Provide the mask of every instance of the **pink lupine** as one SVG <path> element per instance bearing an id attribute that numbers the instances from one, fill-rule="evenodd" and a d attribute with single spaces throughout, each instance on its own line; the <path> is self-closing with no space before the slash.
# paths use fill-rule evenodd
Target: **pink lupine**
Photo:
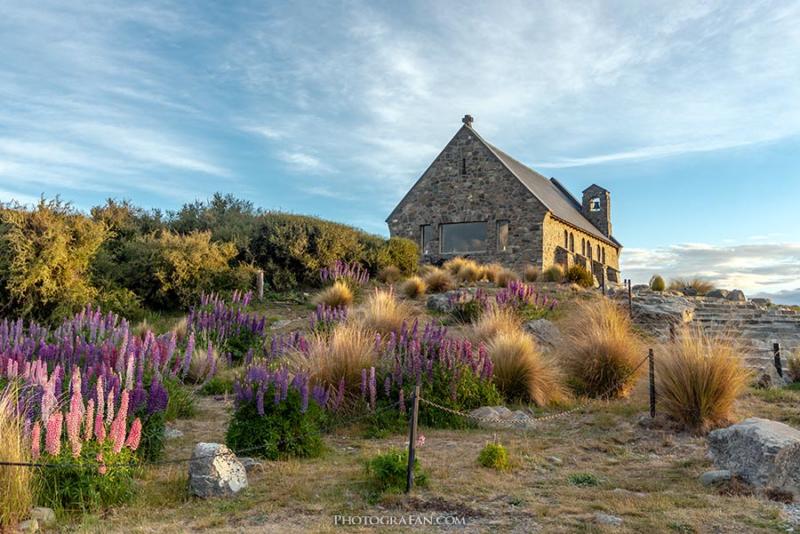
<path id="1" fill-rule="evenodd" d="M 121 418 L 118 415 L 112 423 L 110 430 L 109 437 L 113 444 L 113 453 L 119 453 L 124 445 L 125 441 L 125 420 Z"/>
<path id="2" fill-rule="evenodd" d="M 114 419 L 114 391 L 115 390 L 111 389 L 108 394 L 107 401 L 107 406 L 105 418 L 106 425 L 110 425 Z"/>
<path id="3" fill-rule="evenodd" d="M 129 403 L 129 391 L 125 389 L 122 393 L 117 417 L 122 417 L 123 421 L 127 418 Z"/>
<path id="4" fill-rule="evenodd" d="M 131 352 L 128 357 L 127 363 L 126 374 L 126 382 L 125 389 L 129 390 L 133 389 L 134 369 L 134 354 L 135 353 Z"/>
<path id="5" fill-rule="evenodd" d="M 80 435 L 80 425 L 82 420 L 82 416 L 79 412 L 69 411 L 66 417 L 66 422 L 67 436 L 71 446 L 73 457 L 77 458 L 80 454 L 82 446 Z"/>
<path id="6" fill-rule="evenodd" d="M 46 424 L 46 428 L 45 449 L 47 453 L 53 456 L 57 456 L 60 452 L 62 427 L 62 423 L 63 417 L 61 412 L 56 412 L 51 415 Z"/>
<path id="7" fill-rule="evenodd" d="M 40 456 L 41 438 L 41 426 L 39 421 L 36 421 L 33 426 L 31 437 L 31 448 L 32 458 L 34 461 L 38 460 Z"/>
<path id="8" fill-rule="evenodd" d="M 136 451 L 140 443 L 141 438 L 142 426 L 140 419 L 136 418 L 133 422 L 129 431 L 129 435 L 125 443 L 125 445 L 133 451 Z"/>
<path id="9" fill-rule="evenodd" d="M 103 442 L 106 438 L 106 430 L 105 425 L 103 419 L 103 415 L 99 409 L 95 417 L 94 430 L 95 436 L 98 442 Z"/>
<path id="10" fill-rule="evenodd" d="M 94 419 L 94 399 L 90 399 L 87 404 L 86 413 L 84 419 L 84 440 L 87 441 L 91 440 L 93 435 Z"/>
<path id="11" fill-rule="evenodd" d="M 104 396 L 103 377 L 99 376 L 97 379 L 96 388 L 96 392 L 97 402 L 96 400 L 97 412 L 102 420 L 104 413 L 105 401 Z"/>
<path id="12" fill-rule="evenodd" d="M 51 414 L 55 408 L 57 401 L 55 394 L 55 384 L 56 376 L 54 372 L 52 377 L 44 383 L 44 390 L 41 401 L 41 419 L 45 424 L 49 419 Z"/>

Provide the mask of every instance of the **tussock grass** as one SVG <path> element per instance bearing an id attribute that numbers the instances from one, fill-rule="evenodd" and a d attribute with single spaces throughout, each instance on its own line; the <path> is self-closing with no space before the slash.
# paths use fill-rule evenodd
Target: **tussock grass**
<path id="1" fill-rule="evenodd" d="M 425 294 L 427 287 L 423 279 L 418 276 L 412 276 L 405 280 L 400 286 L 400 292 L 405 296 L 409 298 L 416 298 Z"/>
<path id="2" fill-rule="evenodd" d="M 7 528 L 12 531 L 11 527 L 27 516 L 33 503 L 33 470 L 12 466 L 0 466 L 0 531 L 5 532 Z M 19 393 L 13 384 L 0 391 L 0 461 L 7 462 L 31 462 L 30 443 L 25 437 L 23 419 L 16 414 L 16 403 Z"/>
<path id="3" fill-rule="evenodd" d="M 224 358 L 221 358 L 216 348 L 212 347 L 211 354 L 208 351 L 208 347 L 197 347 L 192 354 L 188 370 L 185 378 L 190 382 L 195 383 L 199 383 L 205 380 L 212 368 L 216 367 L 216 369 L 221 371 L 227 364 Z"/>
<path id="4" fill-rule="evenodd" d="M 541 279 L 545 282 L 554 282 L 559 283 L 563 281 L 565 276 L 563 268 L 559 264 L 555 264 L 542 272 Z"/>
<path id="5" fill-rule="evenodd" d="M 532 337 L 523 331 L 498 333 L 487 345 L 487 351 L 493 362 L 493 379 L 499 391 L 510 401 L 519 400 L 532 402 L 539 406 L 561 401 L 565 398 L 565 392 L 560 371 L 554 361 L 541 353 Z"/>
<path id="6" fill-rule="evenodd" d="M 461 268 L 466 264 L 470 262 L 474 263 L 474 262 L 463 257 L 458 256 L 450 259 L 445 262 L 442 266 L 443 269 L 449 272 L 452 276 L 457 276 Z"/>
<path id="7" fill-rule="evenodd" d="M 534 282 L 538 280 L 541 275 L 541 269 L 534 265 L 526 265 L 523 271 L 523 277 L 524 281 L 529 282 Z"/>
<path id="8" fill-rule="evenodd" d="M 381 269 L 378 273 L 378 279 L 382 282 L 392 284 L 401 280 L 403 276 L 401 270 L 397 267 L 393 265 L 389 265 Z"/>
<path id="9" fill-rule="evenodd" d="M 698 329 L 690 329 L 674 341 L 660 348 L 656 365 L 656 386 L 658 394 L 659 409 L 663 410 L 673 419 L 694 431 L 704 432 L 729 422 L 735 401 L 746 389 L 750 374 L 744 366 L 744 355 L 736 343 L 720 337 L 710 336 Z"/>
<path id="10" fill-rule="evenodd" d="M 503 266 L 497 263 L 490 263 L 481 266 L 481 279 L 484 279 L 491 283 L 495 283 L 498 273 L 503 270 Z"/>
<path id="11" fill-rule="evenodd" d="M 411 313 L 407 304 L 397 300 L 392 290 L 380 290 L 376 289 L 362 305 L 358 311 L 358 322 L 364 329 L 383 334 L 399 331 L 402 326 L 410 317 Z"/>
<path id="12" fill-rule="evenodd" d="M 633 332 L 629 318 L 612 300 L 604 299 L 581 303 L 563 324 L 564 337 L 560 350 L 560 358 L 568 376 L 569 383 L 578 394 L 603 398 L 623 398 L 629 395 L 642 367 L 633 371 L 645 355 L 642 342 Z"/>
<path id="13" fill-rule="evenodd" d="M 521 330 L 522 321 L 517 313 L 508 308 L 500 308 L 493 306 L 484 312 L 477 321 L 473 323 L 473 333 L 475 340 L 480 341 L 487 342 L 496 336 L 502 333 L 515 333 Z"/>
<path id="14" fill-rule="evenodd" d="M 361 374 L 362 370 L 376 365 L 375 339 L 373 334 L 365 330 L 355 323 L 345 323 L 336 326 L 329 335 L 316 334 L 309 339 L 307 350 L 290 352 L 286 357 L 291 369 L 308 373 L 313 383 L 338 388 L 341 380 L 344 379 L 347 398 L 355 398 L 360 395 Z"/>
<path id="15" fill-rule="evenodd" d="M 676 278 L 671 280 L 669 287 L 672 290 L 682 291 L 686 288 L 691 288 L 697 291 L 697 295 L 704 295 L 716 288 L 710 281 L 708 281 L 695 277 L 691 279 L 683 278 Z"/>
<path id="16" fill-rule="evenodd" d="M 445 269 L 434 268 L 425 274 L 423 278 L 429 292 L 434 293 L 445 292 L 450 290 L 455 286 L 455 282 L 451 274 Z"/>
<path id="17" fill-rule="evenodd" d="M 171 332 L 175 333 L 176 338 L 179 342 L 187 338 L 188 332 L 188 317 L 184 316 L 176 322 L 174 326 L 171 328 Z"/>
<path id="18" fill-rule="evenodd" d="M 460 267 L 456 275 L 459 280 L 466 283 L 476 283 L 483 275 L 483 270 L 475 261 L 469 260 L 464 260 L 463 264 Z"/>
<path id="19" fill-rule="evenodd" d="M 495 281 L 495 286 L 503 288 L 507 287 L 510 282 L 515 281 L 519 279 L 518 275 L 513 271 L 507 268 L 503 268 L 496 274 Z"/>
<path id="20" fill-rule="evenodd" d="M 338 280 L 332 285 L 322 290 L 314 297 L 313 302 L 315 305 L 324 304 L 331 307 L 348 306 L 353 302 L 353 293 L 350 287 L 342 281 Z"/>

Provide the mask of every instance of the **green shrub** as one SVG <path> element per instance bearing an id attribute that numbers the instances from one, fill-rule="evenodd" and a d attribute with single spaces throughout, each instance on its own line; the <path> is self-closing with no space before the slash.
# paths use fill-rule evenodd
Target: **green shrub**
<path id="1" fill-rule="evenodd" d="M 165 417 L 167 421 L 172 421 L 176 419 L 191 418 L 196 414 L 195 397 L 191 390 L 175 378 L 165 377 L 163 380 L 163 385 L 168 394 L 168 403 L 165 412 Z"/>
<path id="2" fill-rule="evenodd" d="M 408 417 L 397 409 L 388 409 L 391 404 L 387 399 L 381 399 L 376 404 L 376 409 L 369 414 L 364 420 L 364 436 L 369 439 L 382 439 L 394 435 L 401 434 L 408 431 Z"/>
<path id="3" fill-rule="evenodd" d="M 204 395 L 221 395 L 233 393 L 233 383 L 232 379 L 218 374 L 207 381 L 203 385 L 200 389 L 200 393 Z"/>
<path id="4" fill-rule="evenodd" d="M 160 459 L 163 453 L 165 441 L 165 423 L 166 419 L 164 410 L 151 414 L 147 414 L 145 409 L 136 414 L 142 422 L 142 431 L 140 444 L 135 454 L 142 460 L 150 462 Z"/>
<path id="5" fill-rule="evenodd" d="M 77 312 L 96 297 L 97 291 L 90 279 L 90 264 L 109 234 L 104 224 L 94 221 L 72 209 L 70 205 L 57 199 L 49 201 L 42 200 L 32 210 L 16 204 L 0 204 L 0 276 L 0 311 L 1 315 L 27 317 L 45 321 L 56 321 Z"/>
<path id="6" fill-rule="evenodd" d="M 599 478 L 595 475 L 591 473 L 574 473 L 569 476 L 569 482 L 572 484 L 577 486 L 590 487 L 598 486 L 600 482 Z"/>
<path id="7" fill-rule="evenodd" d="M 144 319 L 147 313 L 142 304 L 141 298 L 132 291 L 125 288 L 115 288 L 100 291 L 96 299 L 96 303 L 99 308 L 105 312 L 113 312 L 125 318 L 130 322 L 138 322 Z"/>
<path id="8" fill-rule="evenodd" d="M 453 410 L 467 412 L 483 406 L 495 406 L 503 403 L 502 397 L 492 381 L 483 380 L 468 367 L 464 366 L 459 369 L 455 386 L 453 386 L 453 375 L 454 371 L 448 370 L 441 366 L 436 366 L 432 373 L 432 379 L 425 382 L 421 389 L 421 396 Z M 423 425 L 438 428 L 452 428 L 457 429 L 470 428 L 474 426 L 473 422 L 461 416 L 427 405 L 420 405 L 419 422 Z M 411 399 L 410 390 L 405 398 Z"/>
<path id="9" fill-rule="evenodd" d="M 289 388 L 286 399 L 276 404 L 269 401 L 264 402 L 264 416 L 259 415 L 255 404 L 251 402 L 240 406 L 234 413 L 226 433 L 226 443 L 234 452 L 246 450 L 248 455 L 258 456 L 271 460 L 285 459 L 291 457 L 317 457 L 323 452 L 322 429 L 324 422 L 324 413 L 321 407 L 314 402 L 309 402 L 306 412 L 302 412 L 301 395 L 295 388 Z M 274 385 L 270 385 L 263 395 L 267 399 L 272 399 L 274 395 Z"/>
<path id="10" fill-rule="evenodd" d="M 508 454 L 506 449 L 501 443 L 489 443 L 479 452 L 478 462 L 481 466 L 494 469 L 500 471 L 505 471 L 510 469 L 510 464 Z"/>
<path id="11" fill-rule="evenodd" d="M 417 244 L 413 241 L 409 239 L 397 237 L 391 237 L 383 246 L 379 251 L 377 257 L 379 267 L 383 268 L 391 266 L 397 267 L 403 274 L 408 275 L 416 273 L 419 263 L 419 250 Z"/>
<path id="12" fill-rule="evenodd" d="M 592 273 L 580 264 L 575 264 L 568 269 L 565 275 L 566 281 L 575 283 L 582 287 L 587 288 L 594 286 L 594 277 Z"/>
<path id="13" fill-rule="evenodd" d="M 96 441 L 85 442 L 78 458 L 74 458 L 68 447 L 63 447 L 58 457 L 45 457 L 49 467 L 38 470 L 37 491 L 37 499 L 38 505 L 52 508 L 59 511 L 75 511 L 90 512 L 127 502 L 134 496 L 134 476 L 136 469 L 136 455 L 126 447 L 116 454 L 112 451 L 113 443 L 108 440 L 101 444 Z M 99 472 L 97 457 L 101 453 L 106 469 L 105 475 Z"/>
<path id="14" fill-rule="evenodd" d="M 664 279 L 659 275 L 654 275 L 650 281 L 650 289 L 657 292 L 663 292 L 666 288 L 666 284 Z"/>
<path id="15" fill-rule="evenodd" d="M 556 264 L 543 271 L 541 275 L 541 279 L 545 282 L 554 282 L 559 283 L 563 281 L 564 277 L 564 273 L 563 269 L 560 265 Z"/>
<path id="16" fill-rule="evenodd" d="M 239 251 L 241 260 L 250 261 L 249 248 L 250 243 L 257 227 L 259 212 L 250 201 L 237 198 L 230 194 L 215 193 L 209 200 L 184 204 L 178 212 L 172 213 L 169 226 L 172 231 L 182 234 L 189 234 L 195 232 L 211 232 L 212 241 L 233 243 Z"/>
<path id="17" fill-rule="evenodd" d="M 405 491 L 407 481 L 408 451 L 391 450 L 385 453 L 380 454 L 368 460 L 365 467 L 367 483 L 374 499 L 385 493 L 400 493 Z M 428 475 L 420 466 L 418 461 L 415 457 L 413 469 L 414 485 L 420 487 L 425 487 L 428 483 Z"/>

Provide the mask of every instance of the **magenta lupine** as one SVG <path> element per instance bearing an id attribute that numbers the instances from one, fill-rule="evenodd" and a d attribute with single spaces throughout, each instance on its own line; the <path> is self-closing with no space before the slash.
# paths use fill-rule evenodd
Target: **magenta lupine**
<path id="1" fill-rule="evenodd" d="M 136 418 L 133 422 L 129 431 L 128 437 L 125 444 L 130 450 L 135 451 L 138 449 L 140 442 L 141 438 L 142 426 L 140 419 Z"/>
<path id="2" fill-rule="evenodd" d="M 50 416 L 46 424 L 45 451 L 52 456 L 58 456 L 61 448 L 61 440 L 63 416 L 60 412 L 53 412 Z"/>
<path id="3" fill-rule="evenodd" d="M 31 450 L 32 458 L 35 462 L 40 458 L 41 448 L 41 425 L 39 421 L 35 421 L 33 427 L 31 434 Z"/>

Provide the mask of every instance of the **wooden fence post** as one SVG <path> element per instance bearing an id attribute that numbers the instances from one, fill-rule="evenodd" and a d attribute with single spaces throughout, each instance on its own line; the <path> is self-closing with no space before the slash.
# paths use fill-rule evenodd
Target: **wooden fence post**
<path id="1" fill-rule="evenodd" d="M 648 353 L 649 367 L 649 386 L 650 408 L 650 414 L 651 418 L 654 418 L 656 413 L 656 400 L 655 377 L 654 350 L 650 348 Z"/>
<path id="2" fill-rule="evenodd" d="M 258 300 L 261 301 L 263 300 L 264 292 L 264 271 L 260 269 L 257 273 L 257 290 Z"/>
<path id="3" fill-rule="evenodd" d="M 782 361 L 781 360 L 780 344 L 776 342 L 773 343 L 774 365 L 779 376 L 783 377 Z"/>
<path id="4" fill-rule="evenodd" d="M 407 476 L 406 493 L 410 492 L 413 486 L 414 480 L 414 474 L 415 452 L 417 437 L 418 413 L 419 407 L 420 385 L 418 382 L 413 395 L 413 407 L 410 412 L 409 433 L 409 444 L 408 457 Z"/>

